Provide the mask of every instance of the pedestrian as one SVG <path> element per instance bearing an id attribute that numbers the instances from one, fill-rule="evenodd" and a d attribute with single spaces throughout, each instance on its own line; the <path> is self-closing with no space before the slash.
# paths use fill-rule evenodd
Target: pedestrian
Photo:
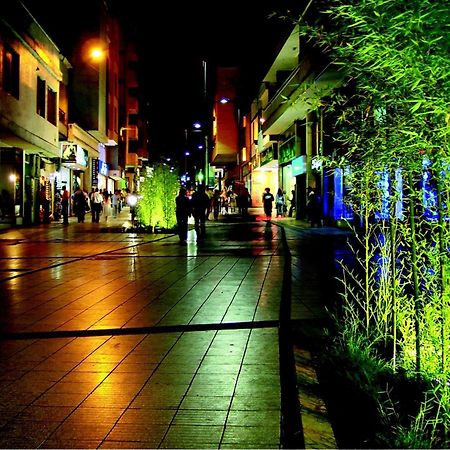
<path id="1" fill-rule="evenodd" d="M 68 218 L 69 212 L 69 208 L 70 194 L 65 185 L 62 188 L 61 204 L 63 220 L 63 224 L 67 225 L 68 223 L 69 225 Z"/>
<path id="2" fill-rule="evenodd" d="M 109 218 L 112 214 L 112 210 L 111 195 L 105 189 L 103 196 L 104 197 L 103 202 L 103 213 L 106 223 L 108 220 L 108 216 Z"/>
<path id="3" fill-rule="evenodd" d="M 249 189 L 245 187 L 241 192 L 239 195 L 240 199 L 240 206 L 241 212 L 243 216 L 247 216 L 248 214 L 248 209 L 250 205 L 251 199 L 250 194 L 248 190 Z"/>
<path id="4" fill-rule="evenodd" d="M 50 203 L 47 197 L 46 186 L 42 185 L 39 193 L 39 197 L 43 212 L 43 217 L 42 219 L 43 223 L 49 223 L 50 221 Z"/>
<path id="5" fill-rule="evenodd" d="M 211 188 L 207 187 L 206 190 L 206 194 L 207 194 L 209 199 L 209 203 L 207 212 L 206 216 L 206 220 L 210 220 L 209 219 L 210 214 L 213 209 L 213 191 Z"/>
<path id="6" fill-rule="evenodd" d="M 200 185 L 194 193 L 193 193 L 191 198 L 192 214 L 194 218 L 194 223 L 195 229 L 197 236 L 197 240 L 201 240 L 205 237 L 206 233 L 206 227 L 205 223 L 206 219 L 206 215 L 210 201 L 208 195 L 206 194 L 204 186 Z"/>
<path id="7" fill-rule="evenodd" d="M 115 218 L 117 217 L 119 213 L 119 209 L 120 195 L 118 190 L 115 190 L 114 193 L 111 198 L 111 202 L 113 211 L 112 210 L 113 218 Z"/>
<path id="8" fill-rule="evenodd" d="M 228 192 L 226 188 L 224 187 L 220 195 L 221 203 L 221 214 L 223 215 L 227 215 L 228 213 L 228 203 L 229 199 L 228 196 Z"/>
<path id="9" fill-rule="evenodd" d="M 292 190 L 291 193 L 290 201 L 290 205 L 288 213 L 288 216 L 291 217 L 293 216 L 293 212 L 295 208 L 296 199 L 295 190 Z"/>
<path id="10" fill-rule="evenodd" d="M 177 196 L 175 200 L 176 206 L 176 211 L 177 227 L 180 245 L 186 245 L 188 230 L 188 219 L 192 212 L 191 207 L 190 200 L 187 196 L 187 192 L 185 188 L 181 187 Z"/>
<path id="11" fill-rule="evenodd" d="M 275 199 L 276 209 L 276 214 L 277 218 L 279 216 L 283 217 L 284 215 L 285 196 L 281 188 L 278 188 Z"/>
<path id="12" fill-rule="evenodd" d="M 214 189 L 213 198 L 212 197 L 213 209 L 213 214 L 214 220 L 218 220 L 219 213 L 220 209 L 221 201 L 220 192 L 218 189 Z"/>
<path id="13" fill-rule="evenodd" d="M 272 216 L 272 210 L 273 206 L 274 198 L 273 194 L 270 192 L 270 188 L 266 187 L 264 193 L 262 197 L 263 203 L 264 212 L 266 217 L 266 220 L 270 220 Z"/>
<path id="14" fill-rule="evenodd" d="M 103 196 L 102 196 L 99 191 L 97 187 L 92 194 L 91 192 L 91 206 L 92 222 L 95 223 L 99 223 L 100 217 L 100 213 L 102 209 Z"/>
<path id="15" fill-rule="evenodd" d="M 87 204 L 85 195 L 83 191 L 80 187 L 77 187 L 73 197 L 73 206 L 74 212 L 77 217 L 78 221 L 78 223 L 84 223 Z"/>
<path id="16" fill-rule="evenodd" d="M 322 226 L 321 219 L 321 199 L 319 195 L 311 188 L 308 196 L 308 200 L 306 209 L 307 211 L 308 218 L 310 222 L 311 227 L 315 226 L 320 227 Z"/>

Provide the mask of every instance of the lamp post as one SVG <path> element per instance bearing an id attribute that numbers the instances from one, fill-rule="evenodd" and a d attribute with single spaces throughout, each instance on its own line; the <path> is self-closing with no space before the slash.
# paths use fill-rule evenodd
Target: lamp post
<path id="1" fill-rule="evenodd" d="M 202 162 L 201 167 L 204 166 L 204 174 L 205 186 L 209 185 L 209 157 L 208 152 L 209 154 L 208 137 L 207 130 L 205 129 L 205 125 L 200 122 L 195 122 L 193 125 L 193 132 L 200 132 L 204 131 L 204 137 L 203 139 L 204 145 L 199 143 L 198 148 L 200 149 L 204 149 L 204 162 Z"/>

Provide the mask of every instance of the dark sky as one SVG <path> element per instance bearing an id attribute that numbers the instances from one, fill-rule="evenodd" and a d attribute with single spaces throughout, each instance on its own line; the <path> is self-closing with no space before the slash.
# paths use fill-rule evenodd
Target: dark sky
<path id="1" fill-rule="evenodd" d="M 164 1 L 140 3 L 141 8 L 126 9 L 126 17 L 141 45 L 140 54 L 145 67 L 143 88 L 149 105 L 150 134 L 150 150 L 155 153 L 182 153 L 184 130 L 197 120 L 201 119 L 204 89 L 202 61 L 206 61 L 207 75 L 207 94 L 212 95 L 211 85 L 216 66 L 238 66 L 241 72 L 240 93 L 241 101 L 253 99 L 258 90 L 260 82 L 270 66 L 283 40 L 291 30 L 291 24 L 279 18 L 289 11 L 297 11 L 305 2 L 301 0 L 230 0 L 201 2 L 189 1 L 174 4 Z M 119 1 L 118 6 L 124 6 L 125 2 Z"/>
<path id="2" fill-rule="evenodd" d="M 290 23 L 279 18 L 289 11 L 298 13 L 307 0 L 224 0 L 201 2 L 197 1 L 139 0 L 112 0 L 125 24 L 138 42 L 140 59 L 142 63 L 142 91 L 147 103 L 150 128 L 150 150 L 155 153 L 182 153 L 184 129 L 201 117 L 204 91 L 202 61 L 206 61 L 208 86 L 208 95 L 212 94 L 210 87 L 216 66 L 238 66 L 241 71 L 241 100 L 254 98 L 262 78 L 269 68 L 283 40 L 291 30 Z M 55 29 L 59 27 L 62 33 L 75 33 L 79 27 L 70 12 L 62 17 L 60 2 L 55 0 L 24 0 L 40 10 L 36 17 L 41 17 Z M 85 0 L 78 0 L 70 7 L 80 9 Z M 53 5 L 53 9 L 48 9 L 47 4 Z M 89 8 L 85 8 L 84 13 L 89 13 Z"/>

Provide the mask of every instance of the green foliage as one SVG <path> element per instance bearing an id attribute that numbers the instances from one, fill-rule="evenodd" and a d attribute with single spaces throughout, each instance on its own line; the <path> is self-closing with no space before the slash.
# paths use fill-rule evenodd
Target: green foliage
<path id="1" fill-rule="evenodd" d="M 449 259 L 450 230 L 447 218 L 450 203 L 449 156 L 450 41 L 448 33 L 448 3 L 442 0 L 330 0 L 322 2 L 323 7 L 315 23 L 301 23 L 301 36 L 319 48 L 344 75 L 346 83 L 323 103 L 329 118 L 334 120 L 333 140 L 339 152 L 325 162 L 331 167 L 347 168 L 349 193 L 347 201 L 354 211 L 358 224 L 354 229 L 356 241 L 352 248 L 356 261 L 356 267 L 343 267 L 343 277 L 341 335 L 347 340 L 346 351 L 372 369 L 367 353 L 383 359 L 394 372 L 403 371 L 409 376 L 425 380 L 432 385 L 435 379 L 450 381 L 449 353 L 450 349 L 450 306 Z M 438 396 L 434 390 L 409 426 L 402 426 L 397 436 L 402 442 L 425 447 L 421 432 L 429 445 L 449 445 L 449 395 L 442 388 Z M 424 156 L 432 163 L 427 172 L 434 183 L 437 203 L 430 208 L 437 218 L 430 221 L 425 215 L 422 183 Z M 390 180 L 388 203 L 390 220 L 373 220 L 382 205 L 382 186 L 381 173 L 386 173 Z M 402 191 L 394 189 L 398 167 L 402 170 Z M 398 201 L 404 206 L 401 216 L 396 209 Z"/>
<path id="2" fill-rule="evenodd" d="M 137 217 L 140 223 L 144 225 L 153 227 L 158 226 L 167 229 L 171 229 L 176 225 L 175 204 L 175 198 L 178 192 L 179 186 L 179 181 L 176 174 L 170 171 L 169 167 L 163 164 L 156 164 L 153 168 L 150 176 L 146 177 L 145 181 L 141 185 L 141 197 L 137 206 Z"/>

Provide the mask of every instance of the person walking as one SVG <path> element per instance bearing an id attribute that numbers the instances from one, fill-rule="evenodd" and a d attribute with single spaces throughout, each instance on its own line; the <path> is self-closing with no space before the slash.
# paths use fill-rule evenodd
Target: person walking
<path id="1" fill-rule="evenodd" d="M 68 218 L 69 212 L 69 208 L 70 194 L 65 185 L 62 188 L 61 204 L 63 220 L 63 224 L 68 225 L 69 223 Z"/>
<path id="2" fill-rule="evenodd" d="M 248 214 L 248 209 L 250 205 L 250 201 L 251 199 L 250 194 L 248 190 L 248 188 L 245 188 L 240 192 L 239 197 L 239 205 L 242 216 L 247 216 Z"/>
<path id="3" fill-rule="evenodd" d="M 108 216 L 109 218 L 112 214 L 112 210 L 111 195 L 105 189 L 103 196 L 104 197 L 103 204 L 103 213 L 106 223 L 108 220 Z"/>
<path id="4" fill-rule="evenodd" d="M 219 213 L 220 209 L 221 201 L 220 193 L 218 189 L 215 189 L 213 195 L 212 201 L 213 209 L 213 216 L 214 220 L 218 220 Z"/>
<path id="5" fill-rule="evenodd" d="M 308 197 L 307 208 L 307 212 L 311 227 L 315 226 L 320 227 L 322 226 L 321 215 L 321 199 L 319 195 L 315 191 L 311 189 Z"/>
<path id="6" fill-rule="evenodd" d="M 49 223 L 50 221 L 50 203 L 47 197 L 47 194 L 45 185 L 42 185 L 39 193 L 39 197 L 40 203 L 42 207 L 43 213 L 42 222 L 45 223 Z"/>
<path id="7" fill-rule="evenodd" d="M 78 221 L 78 223 L 84 223 L 86 210 L 86 200 L 85 195 L 81 188 L 77 187 L 73 197 L 73 206 L 74 212 L 77 217 Z"/>
<path id="8" fill-rule="evenodd" d="M 280 217 L 279 216 L 283 217 L 284 215 L 285 197 L 283 192 L 281 188 L 278 188 L 275 199 L 276 209 L 276 217 Z"/>
<path id="9" fill-rule="evenodd" d="M 113 211 L 112 212 L 113 218 L 115 218 L 118 216 L 119 212 L 119 203 L 120 199 L 119 192 L 118 190 L 115 190 L 111 197 L 111 202 Z"/>
<path id="10" fill-rule="evenodd" d="M 95 223 L 99 223 L 100 217 L 100 213 L 102 209 L 103 196 L 102 196 L 99 191 L 97 187 L 91 195 L 91 206 L 92 222 Z"/>
<path id="11" fill-rule="evenodd" d="M 175 200 L 176 206 L 176 212 L 177 228 L 179 239 L 180 245 L 186 245 L 188 230 L 188 219 L 192 212 L 190 200 L 187 196 L 187 192 L 185 188 L 181 187 L 177 196 Z"/>
<path id="12" fill-rule="evenodd" d="M 266 187 L 264 193 L 262 197 L 263 203 L 264 212 L 266 217 L 266 220 L 270 220 L 272 216 L 272 213 L 274 198 L 273 194 L 270 192 L 270 188 Z"/>
<path id="13" fill-rule="evenodd" d="M 206 235 L 206 215 L 210 201 L 208 196 L 206 193 L 203 185 L 200 185 L 197 189 L 192 195 L 191 200 L 192 210 L 192 214 L 194 218 L 195 229 L 197 236 L 197 240 L 202 240 Z"/>
<path id="14" fill-rule="evenodd" d="M 291 217 L 293 216 L 293 212 L 295 208 L 296 199 L 295 190 L 292 190 L 291 192 L 290 205 L 288 213 L 288 216 Z"/>

